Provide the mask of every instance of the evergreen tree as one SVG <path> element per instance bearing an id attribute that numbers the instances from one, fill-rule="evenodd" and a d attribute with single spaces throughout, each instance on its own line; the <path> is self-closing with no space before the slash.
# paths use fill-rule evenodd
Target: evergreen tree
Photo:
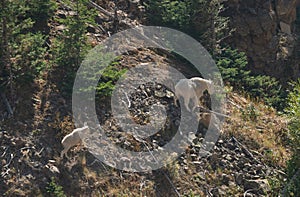
<path id="1" fill-rule="evenodd" d="M 147 7 L 148 19 L 155 25 L 160 25 L 167 26 L 173 28 L 178 29 L 187 33 L 197 39 L 209 51 L 213 54 L 217 53 L 220 48 L 220 42 L 225 38 L 231 33 L 228 27 L 229 18 L 220 16 L 223 9 L 222 0 L 191 0 L 187 1 L 175 0 L 152 0 L 150 1 L 145 1 L 146 9 Z"/>
<path id="2" fill-rule="evenodd" d="M 11 91 L 14 82 L 19 79 L 24 79 L 30 77 L 29 79 L 32 80 L 34 76 L 40 72 L 45 66 L 45 58 L 46 50 L 45 43 L 46 37 L 42 35 L 37 31 L 34 31 L 37 33 L 31 33 L 34 26 L 40 19 L 43 21 L 47 21 L 51 15 L 53 3 L 51 5 L 50 0 L 36 1 L 26 1 L 16 0 L 12 1 L 6 0 L 1 0 L 0 7 L 0 37 L 1 41 L 0 50 L 0 86 L 5 90 L 8 84 L 9 84 Z M 39 18 L 42 11 L 43 13 L 40 18 Z"/>
<path id="3" fill-rule="evenodd" d="M 53 16 L 56 5 L 54 1 L 50 0 L 27 0 L 27 4 L 29 8 L 29 9 L 26 13 L 27 17 L 31 19 L 34 23 L 32 28 L 34 32 L 39 32 L 39 31 L 45 34 L 49 33 L 49 29 L 48 24 L 49 19 Z"/>
<path id="4" fill-rule="evenodd" d="M 86 36 L 88 24 L 95 24 L 94 20 L 96 11 L 87 7 L 88 3 L 88 0 L 78 0 L 74 2 L 72 1 L 66 1 L 66 4 L 76 12 L 71 12 L 67 15 L 66 19 L 60 19 L 60 22 L 66 26 L 66 29 L 58 36 L 54 42 L 53 51 L 54 57 L 54 61 L 57 66 L 64 68 L 65 75 L 69 80 L 65 81 L 66 88 L 69 93 L 72 88 L 72 83 L 69 81 L 73 81 L 75 74 L 88 50 L 89 46 L 87 43 L 87 36 Z"/>
<path id="5" fill-rule="evenodd" d="M 26 29 L 32 25 L 31 19 L 25 19 L 24 16 L 28 8 L 25 3 L 25 2 L 17 0 L 15 1 L 1 0 L 0 9 L 1 29 L 0 27 L 1 35 L 0 33 L 1 38 L 0 59 L 1 59 L 0 64 L 0 84 L 2 89 L 6 89 L 5 88 L 9 81 L 12 87 L 13 69 L 13 64 L 12 60 L 14 59 L 13 52 L 13 47 L 17 46 L 16 41 L 19 35 L 26 31 Z"/>

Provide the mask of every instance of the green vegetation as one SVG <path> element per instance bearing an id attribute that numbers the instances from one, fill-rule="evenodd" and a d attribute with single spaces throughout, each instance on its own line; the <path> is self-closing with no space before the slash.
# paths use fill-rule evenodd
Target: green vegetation
<path id="1" fill-rule="evenodd" d="M 31 19 L 34 23 L 32 28 L 33 32 L 42 32 L 43 34 L 47 34 L 49 30 L 48 24 L 47 24 L 49 20 L 54 14 L 54 12 L 56 9 L 57 8 L 55 2 L 51 0 L 29 0 L 31 1 L 27 1 L 26 3 L 29 8 L 26 13 L 27 17 Z"/>
<path id="2" fill-rule="evenodd" d="M 65 193 L 64 195 L 63 187 L 57 184 L 54 177 L 51 177 L 51 181 L 49 182 L 47 187 L 46 188 L 47 194 L 48 192 L 51 196 L 58 197 L 66 197 Z"/>
<path id="3" fill-rule="evenodd" d="M 128 56 L 133 55 L 135 59 L 126 66 L 130 66 L 136 61 L 155 61 L 158 56 L 162 57 L 164 62 L 178 63 L 182 61 L 178 55 L 171 60 L 152 49 L 143 50 L 117 57 L 99 50 L 94 53 L 87 53 L 91 47 L 88 39 L 102 39 L 111 33 L 112 29 L 120 31 L 126 28 L 123 23 L 116 28 L 111 28 L 118 21 L 87 6 L 90 0 L 66 0 L 62 1 L 46 0 L 23 1 L 19 0 L 1 0 L 0 5 L 0 93 L 4 92 L 16 115 L 7 121 L 0 111 L 0 116 L 2 124 L 0 133 L 3 140 L 1 183 L 0 191 L 10 196 L 32 192 L 34 186 L 51 196 L 62 197 L 68 195 L 77 195 L 73 189 L 82 189 L 78 195 L 94 196 L 89 194 L 116 196 L 152 196 L 160 193 L 159 187 L 164 188 L 166 182 L 159 183 L 160 174 L 154 177 L 140 173 L 132 174 L 110 169 L 101 164 L 105 173 L 93 163 L 75 164 L 76 159 L 68 162 L 61 160 L 55 164 L 60 170 L 66 170 L 65 174 L 73 174 L 69 178 L 76 179 L 77 185 L 69 185 L 57 178 L 64 176 L 52 177 L 46 186 L 39 178 L 50 177 L 54 174 L 43 165 L 37 165 L 41 161 L 56 160 L 61 147 L 60 140 L 65 134 L 74 129 L 70 98 L 76 73 L 81 64 L 88 64 L 90 69 L 82 77 L 99 83 L 97 87 L 86 87 L 81 93 L 85 93 L 93 88 L 96 92 L 97 99 L 107 101 L 111 95 L 116 83 L 126 71 L 122 66 L 128 62 Z M 228 18 L 221 16 L 223 6 L 220 0 L 146 0 L 145 4 L 148 18 L 148 23 L 177 29 L 187 33 L 202 43 L 214 58 L 225 82 L 233 104 L 228 111 L 234 119 L 229 119 L 222 135 L 242 136 L 249 151 L 254 151 L 263 156 L 266 165 L 279 166 L 286 161 L 289 155 L 285 145 L 286 129 L 285 121 L 278 117 L 274 109 L 265 105 L 273 106 L 280 110 L 285 107 L 286 92 L 281 86 L 278 80 L 269 76 L 252 74 L 246 54 L 227 46 L 223 41 L 231 32 L 228 23 Z M 181 164 L 168 164 L 166 169 L 168 177 L 177 182 L 174 187 L 183 192 L 185 196 L 203 196 L 211 187 L 217 188 L 224 184 L 220 179 L 222 174 L 231 174 L 236 168 L 228 171 L 218 167 L 215 171 L 209 162 L 205 166 L 196 159 L 200 145 L 190 148 L 192 154 Z M 290 145 L 293 155 L 287 165 L 288 183 L 285 194 L 295 197 L 300 189 L 300 132 L 300 80 L 293 84 L 294 90 L 288 95 L 288 106 L 285 110 L 291 120 L 289 126 Z M 110 113 L 106 109 L 100 112 L 107 127 L 115 131 L 110 133 L 121 139 L 123 135 L 115 125 L 115 121 L 109 117 Z M 268 177 L 272 188 L 277 194 L 284 184 L 280 177 Z M 229 197 L 244 193 L 242 186 L 228 184 Z M 118 6 L 106 4 L 120 3 L 116 1 L 94 1 L 112 13 L 113 8 L 122 9 Z M 165 136 L 170 139 L 178 129 L 174 127 L 163 130 Z M 98 25 L 101 30 L 96 30 L 98 35 L 87 36 L 88 30 Z M 168 111 L 173 112 L 172 99 L 166 98 L 162 104 L 169 102 Z M 246 94 L 249 98 L 242 100 L 239 94 L 233 96 L 232 90 Z M 120 22 L 125 16 L 125 12 L 118 12 Z M 84 164 L 88 172 L 83 175 L 80 170 Z M 216 164 L 215 158 L 210 157 L 210 162 Z M 184 71 L 188 76 L 196 73 Z M 205 168 L 204 175 L 198 172 Z M 1 96 L 0 107 L 4 106 Z M 106 102 L 99 102 L 101 108 Z M 165 195 L 170 188 L 160 194 Z M 42 171 L 44 176 L 36 175 Z M 146 114 L 148 119 L 148 114 L 143 111 L 139 114 Z M 180 116 L 179 112 L 171 116 Z M 234 183 L 234 177 L 229 179 Z M 173 121 L 170 117 L 166 121 Z M 265 106 L 263 110 L 258 107 Z M 203 183 L 208 184 L 202 188 Z M 218 94 L 216 99 L 221 99 Z M 87 154 L 87 159 L 92 158 Z"/>
<path id="4" fill-rule="evenodd" d="M 125 73 L 125 70 L 118 68 L 118 64 L 117 60 L 111 62 L 111 55 L 107 54 L 103 54 L 102 51 L 97 50 L 97 54 L 93 54 L 94 58 L 90 56 L 86 57 L 88 50 L 92 48 L 87 42 L 86 30 L 89 25 L 95 25 L 94 19 L 96 15 L 96 10 L 90 9 L 86 6 L 88 2 L 87 0 L 80 0 L 76 2 L 68 1 L 68 5 L 74 9 L 78 14 L 67 16 L 67 19 L 60 19 L 59 21 L 67 27 L 55 40 L 53 49 L 54 55 L 54 60 L 57 65 L 64 68 L 66 78 L 63 83 L 64 92 L 70 93 L 72 92 L 73 84 L 77 70 L 82 62 L 84 58 L 88 59 L 88 63 L 91 70 L 94 70 L 95 77 L 101 74 L 101 77 L 98 85 L 96 89 L 97 93 L 97 96 L 110 96 L 114 88 L 114 83 L 118 80 L 121 75 Z M 111 65 L 103 70 L 102 69 L 101 65 L 105 65 L 107 64 Z M 97 61 L 97 65 L 93 62 L 93 61 Z M 95 78 L 90 80 L 96 80 Z"/>
<path id="5" fill-rule="evenodd" d="M 278 80 L 269 76 L 263 75 L 254 75 L 247 69 L 248 63 L 245 53 L 239 51 L 228 47 L 221 51 L 221 53 L 217 54 L 216 61 L 218 67 L 222 75 L 223 80 L 228 84 L 233 86 L 235 90 L 247 92 L 252 98 L 257 98 L 261 99 L 268 105 L 270 105 L 282 111 L 285 105 L 286 91 L 283 89 Z"/>
<path id="6" fill-rule="evenodd" d="M 66 19 L 57 19 L 61 24 L 65 25 L 65 28 L 61 34 L 54 39 L 52 48 L 53 52 L 53 59 L 55 64 L 60 67 L 64 67 L 64 72 L 65 80 L 63 84 L 63 90 L 69 95 L 72 91 L 73 83 L 77 70 L 88 51 L 91 47 L 87 44 L 87 36 L 86 36 L 88 24 L 95 24 L 94 18 L 96 13 L 94 9 L 88 9 L 86 5 L 88 1 L 86 0 L 79 0 L 75 2 L 67 1 L 67 5 L 72 8 L 76 12 L 67 14 Z"/>
<path id="7" fill-rule="evenodd" d="M 159 1 L 155 0 L 153 1 L 149 1 L 145 3 L 146 7 L 148 11 L 148 16 L 152 23 L 159 25 L 166 25 L 170 27 L 183 29 L 187 29 L 190 23 L 191 1 L 169 0 L 165 0 Z"/>
<path id="8" fill-rule="evenodd" d="M 86 54 L 88 49 L 90 48 L 87 43 L 87 36 L 86 36 L 88 24 L 94 24 L 95 10 L 87 8 L 86 4 L 88 0 L 79 0 L 75 2 L 68 1 L 67 5 L 71 7 L 76 13 L 70 13 L 66 17 L 66 19 L 61 19 L 57 20 L 62 24 L 66 26 L 62 33 L 56 38 L 55 43 L 54 48 L 53 46 L 55 63 L 61 66 L 66 68 L 64 69 L 70 69 L 69 71 L 73 72 L 77 70 L 81 62 Z"/>
<path id="9" fill-rule="evenodd" d="M 27 81 L 31 81 L 43 71 L 47 66 L 47 51 L 46 42 L 47 36 L 43 30 L 48 28 L 47 22 L 52 15 L 54 7 L 54 4 L 47 0 L 41 1 L 30 1 L 30 3 L 18 0 L 14 1 L 2 0 L 0 6 L 0 38 L 1 42 L 0 49 L 0 85 L 2 89 L 6 89 L 8 83 L 12 87 L 16 82 L 16 80 Z M 44 13 L 40 16 L 40 12 Z"/>
<path id="10" fill-rule="evenodd" d="M 111 95 L 114 88 L 115 84 L 118 80 L 126 71 L 126 69 L 120 67 L 119 61 L 120 57 L 117 57 L 111 53 L 107 53 L 101 46 L 96 47 L 87 54 L 84 61 L 82 63 L 82 69 L 80 73 L 82 79 L 88 80 L 89 84 L 95 84 L 97 81 L 98 83 L 97 87 L 87 87 L 79 92 L 84 93 L 92 91 L 96 91 L 96 96 L 104 98 Z"/>
<path id="11" fill-rule="evenodd" d="M 223 80 L 229 83 L 233 86 L 239 89 L 240 88 L 244 88 L 246 82 L 245 81 L 247 77 L 248 79 L 250 75 L 250 71 L 246 69 L 246 67 L 248 63 L 246 55 L 242 52 L 238 52 L 238 50 L 229 48 L 225 48 L 217 57 L 217 65 L 222 75 Z"/>
<path id="12" fill-rule="evenodd" d="M 111 96 L 115 86 L 115 84 L 122 75 L 125 74 L 126 70 L 127 69 L 118 69 L 117 65 L 116 67 L 117 62 L 114 63 L 106 68 L 104 70 L 101 76 L 101 80 L 100 80 L 96 89 L 97 91 L 97 96 L 103 97 L 104 96 Z"/>
<path id="13" fill-rule="evenodd" d="M 153 0 L 147 1 L 145 3 L 148 15 L 148 20 L 154 25 L 166 26 L 173 28 L 178 29 L 187 33 L 195 38 L 200 41 L 202 45 L 206 47 L 207 50 L 214 54 L 219 48 L 220 43 L 224 38 L 230 34 L 228 26 L 228 18 L 219 16 L 223 9 L 223 5 L 222 5 L 220 0 L 192 0 L 188 1 L 172 0 Z"/>
<path id="14" fill-rule="evenodd" d="M 249 67 L 246 54 L 235 49 L 233 49 L 227 46 L 222 46 L 222 40 L 232 33 L 228 26 L 228 18 L 220 16 L 224 6 L 217 0 L 212 1 L 204 0 L 181 1 L 177 0 L 169 0 L 155 1 L 146 1 L 146 7 L 148 11 L 148 19 L 155 25 L 162 25 L 182 30 L 196 38 L 207 50 L 211 52 L 216 61 L 222 75 L 223 80 L 233 86 L 235 90 L 246 92 L 253 98 L 258 98 L 264 100 L 265 103 L 274 107 L 279 110 L 283 110 L 286 96 L 286 92 L 281 86 L 278 80 L 272 77 L 264 75 L 254 75 L 249 69 Z"/>
<path id="15" fill-rule="evenodd" d="M 254 106 L 254 105 L 251 104 L 249 105 L 244 109 L 241 109 L 242 118 L 246 121 L 250 120 L 252 121 L 256 121 L 258 116 L 258 112 Z"/>
<path id="16" fill-rule="evenodd" d="M 38 32 L 39 33 L 28 33 L 24 35 L 19 35 L 17 42 L 13 47 L 13 52 L 12 54 L 16 57 L 12 63 L 14 73 L 15 77 L 27 80 L 31 80 L 38 76 L 47 68 L 48 62 L 46 59 L 47 51 L 45 44 L 46 36 Z"/>
<path id="17" fill-rule="evenodd" d="M 300 79 L 298 79 L 298 81 L 292 83 L 293 87 L 294 87 L 293 91 L 289 93 L 288 98 L 288 106 L 285 111 L 288 115 L 290 119 L 289 126 L 288 125 L 289 130 L 290 138 L 291 139 L 290 144 L 292 148 L 293 153 L 292 157 L 288 163 L 287 172 L 288 172 L 289 182 L 285 191 L 285 195 L 290 196 L 297 196 L 297 195 L 300 190 L 300 171 L 299 173 L 300 167 L 300 122 Z"/>

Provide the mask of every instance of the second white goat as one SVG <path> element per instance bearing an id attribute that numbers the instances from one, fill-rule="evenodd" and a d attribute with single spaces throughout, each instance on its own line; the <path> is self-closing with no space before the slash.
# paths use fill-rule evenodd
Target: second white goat
<path id="1" fill-rule="evenodd" d="M 78 144 L 81 144 L 82 142 L 81 138 L 79 133 L 85 132 L 89 130 L 89 127 L 87 126 L 83 126 L 85 127 L 79 128 L 74 129 L 71 133 L 66 135 L 62 140 L 61 142 L 64 148 L 61 152 L 61 157 L 62 159 L 64 155 L 69 159 L 68 155 L 67 154 L 68 150 L 72 147 Z"/>

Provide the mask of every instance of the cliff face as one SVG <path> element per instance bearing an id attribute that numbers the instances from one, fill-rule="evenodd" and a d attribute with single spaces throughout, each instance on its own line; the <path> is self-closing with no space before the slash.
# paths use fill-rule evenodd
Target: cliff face
<path id="1" fill-rule="evenodd" d="M 289 78 L 295 78 L 300 77 L 299 59 L 298 47 L 300 43 L 297 39 L 300 34 L 299 16 L 299 8 L 297 14 L 297 5 L 300 5 L 300 0 L 249 0 L 245 1 L 239 0 L 225 0 L 224 2 L 225 8 L 224 15 L 230 17 L 231 21 L 231 27 L 235 29 L 234 35 L 228 40 L 229 44 L 245 52 L 249 59 L 249 68 L 256 73 L 263 74 L 267 74 L 281 79 L 285 81 Z"/>

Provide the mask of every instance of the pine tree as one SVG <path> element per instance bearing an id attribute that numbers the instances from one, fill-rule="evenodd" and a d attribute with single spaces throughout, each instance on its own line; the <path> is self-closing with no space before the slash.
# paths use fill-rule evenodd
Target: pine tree
<path id="1" fill-rule="evenodd" d="M 66 5 L 75 11 L 71 14 L 67 15 L 66 19 L 60 19 L 59 21 L 67 27 L 55 40 L 52 48 L 54 56 L 54 61 L 57 66 L 64 68 L 65 75 L 68 79 L 65 81 L 66 87 L 66 91 L 70 92 L 72 88 L 70 85 L 72 85 L 71 81 L 74 79 L 76 72 L 80 65 L 90 46 L 87 43 L 87 35 L 86 37 L 87 29 L 88 24 L 95 24 L 94 20 L 96 11 L 87 7 L 88 3 L 88 0 L 78 0 L 76 1 L 65 1 Z"/>
<path id="2" fill-rule="evenodd" d="M 0 54 L 0 88 L 4 90 L 9 82 L 12 87 L 12 61 L 13 57 L 12 55 L 13 47 L 15 44 L 15 39 L 25 28 L 31 24 L 30 20 L 27 20 L 21 23 L 22 18 L 25 14 L 27 8 L 24 3 L 25 2 L 19 1 L 15 1 L 1 0 L 0 9 L 1 29 L 0 27 L 1 35 L 0 33 L 1 39 Z"/>
<path id="3" fill-rule="evenodd" d="M 50 0 L 28 0 L 27 3 L 29 9 L 26 13 L 27 17 L 32 19 L 31 20 L 34 22 L 32 29 L 33 29 L 33 32 L 41 32 L 44 34 L 50 33 L 49 32 L 48 23 L 49 19 L 53 16 L 54 12 L 55 8 L 56 10 L 56 5 L 54 1 Z"/>
<path id="4" fill-rule="evenodd" d="M 209 51 L 214 54 L 221 48 L 220 44 L 223 39 L 230 35 L 231 32 L 228 25 L 229 19 L 221 16 L 223 9 L 222 0 L 192 0 L 188 1 L 172 0 L 152 0 L 145 2 L 148 14 L 149 20 L 155 25 L 161 25 L 166 26 L 180 30 L 185 32 L 197 39 Z"/>
<path id="5" fill-rule="evenodd" d="M 32 31 L 35 24 L 39 21 L 38 14 L 45 11 L 44 15 L 42 18 L 43 21 L 47 21 L 51 15 L 53 3 L 52 5 L 49 0 L 44 0 L 39 4 L 40 1 L 28 1 L 16 0 L 12 1 L 6 0 L 1 0 L 0 7 L 0 37 L 1 41 L 0 48 L 0 86 L 6 90 L 9 84 L 12 95 L 13 84 L 19 79 L 30 76 L 31 78 L 39 72 L 44 65 L 44 59 L 46 50 L 45 45 L 45 41 L 46 37 L 42 35 L 39 31 Z"/>
<path id="6" fill-rule="evenodd" d="M 2 86 L 3 87 L 5 82 L 6 74 L 5 72 L 7 67 L 9 66 L 9 61 L 8 63 L 9 58 L 9 54 L 7 52 L 8 45 L 8 41 L 7 28 L 8 30 L 7 24 L 8 20 L 6 14 L 7 10 L 5 8 L 7 3 L 6 0 L 1 0 L 0 7 L 0 18 L 1 22 L 0 31 L 1 31 L 0 38 L 1 41 L 0 46 L 0 91 Z"/>

